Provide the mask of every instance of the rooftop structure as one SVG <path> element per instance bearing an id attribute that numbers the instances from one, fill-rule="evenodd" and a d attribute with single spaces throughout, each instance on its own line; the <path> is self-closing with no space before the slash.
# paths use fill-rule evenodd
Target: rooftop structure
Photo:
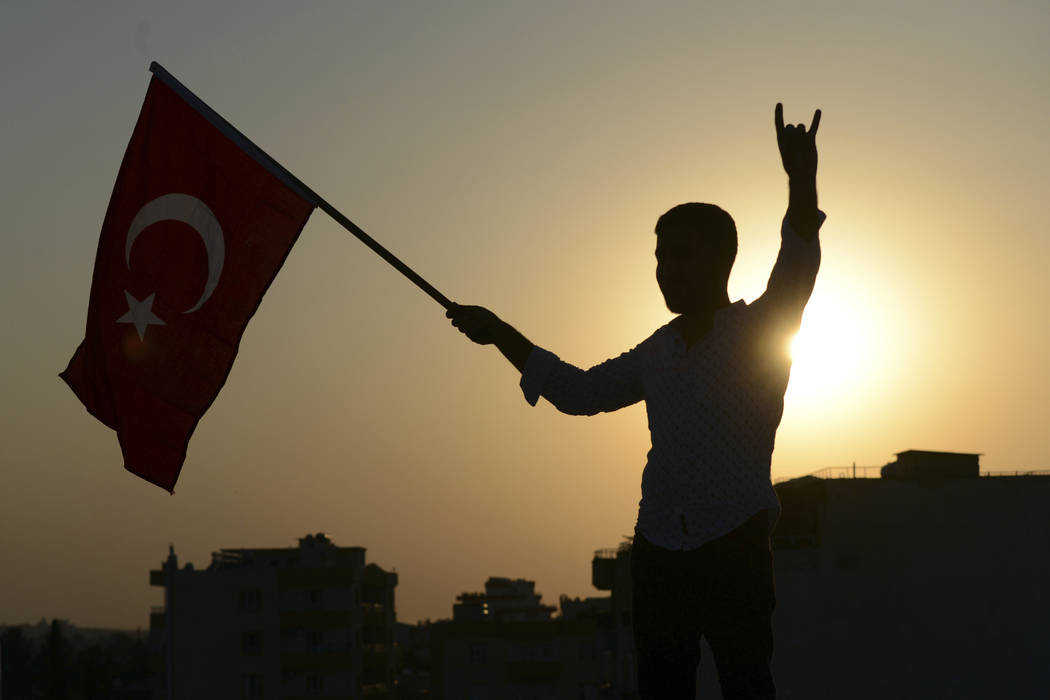
<path id="1" fill-rule="evenodd" d="M 896 461 L 886 464 L 880 471 L 882 478 L 974 478 L 979 477 L 979 454 L 960 453 L 918 450 L 908 450 L 896 454 Z"/>
<path id="2" fill-rule="evenodd" d="M 516 622 L 549 620 L 556 607 L 541 604 L 541 595 L 535 592 L 535 582 L 524 579 L 512 579 L 500 577 L 491 577 L 485 582 L 485 593 L 473 593 L 465 592 L 456 597 L 457 602 L 453 607 L 453 620 L 463 622 L 489 621 L 494 622 Z"/>

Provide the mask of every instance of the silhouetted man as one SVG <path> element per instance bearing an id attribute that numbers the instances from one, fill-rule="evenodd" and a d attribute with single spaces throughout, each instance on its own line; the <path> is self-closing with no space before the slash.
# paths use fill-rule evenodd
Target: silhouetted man
<path id="1" fill-rule="evenodd" d="M 640 696 L 646 700 L 694 699 L 701 636 L 706 637 L 713 652 L 725 698 L 773 698 L 771 617 L 775 603 L 770 537 L 781 508 L 770 480 L 770 462 L 790 372 L 789 340 L 798 331 L 820 262 L 818 231 L 825 216 L 817 209 L 815 136 L 821 116 L 817 109 L 808 132 L 804 124 L 784 126 L 781 103 L 775 106 L 775 126 L 782 163 L 789 177 L 789 206 L 781 227 L 781 247 L 764 294 L 752 303 L 728 300 L 727 282 L 737 249 L 736 225 L 728 213 L 711 204 L 683 203 L 663 214 L 656 223 L 656 278 L 669 310 L 678 315 L 635 347 L 584 372 L 539 347 L 484 307 L 453 305 L 446 314 L 475 343 L 494 344 L 522 374 L 521 387 L 530 405 L 542 395 L 563 413 L 591 415 L 646 401 L 652 445 L 642 477 L 642 493 L 632 550 L 633 614 Z"/>

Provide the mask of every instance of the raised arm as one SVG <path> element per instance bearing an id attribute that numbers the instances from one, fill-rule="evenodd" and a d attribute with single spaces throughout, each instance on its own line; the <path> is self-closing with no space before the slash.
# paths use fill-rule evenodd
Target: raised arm
<path id="1" fill-rule="evenodd" d="M 777 140 L 783 166 L 789 178 L 789 203 L 781 233 L 781 248 L 764 294 L 756 303 L 771 314 L 770 321 L 784 332 L 790 334 L 797 332 L 803 310 L 812 292 L 820 259 L 819 241 L 817 235 L 824 218 L 817 205 L 816 179 L 817 157 L 815 137 L 822 113 L 816 109 L 809 129 L 803 124 L 784 126 L 782 104 L 777 103 L 774 118 Z"/>
<path id="2" fill-rule="evenodd" d="M 819 227 L 816 182 L 817 163 L 818 159 L 815 138 L 821 117 L 821 111 L 817 109 L 807 132 L 805 124 L 784 124 L 782 103 L 776 103 L 774 119 L 778 145 L 784 168 L 789 178 L 789 196 L 788 217 L 795 232 L 807 242 L 815 237 Z"/>

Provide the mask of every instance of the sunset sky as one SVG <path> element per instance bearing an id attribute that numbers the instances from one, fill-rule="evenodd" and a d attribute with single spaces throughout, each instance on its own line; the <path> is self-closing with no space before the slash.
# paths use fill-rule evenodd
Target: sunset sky
<path id="1" fill-rule="evenodd" d="M 454 597 L 494 576 L 533 578 L 546 599 L 591 595 L 590 556 L 633 532 L 648 436 L 643 405 L 589 419 L 560 415 L 550 404 L 526 405 L 514 369 L 492 348 L 476 347 L 451 328 L 438 305 L 317 210 L 247 330 L 227 385 L 197 428 L 174 497 L 125 471 L 115 434 L 91 417 L 58 376 L 83 336 L 96 245 L 112 186 L 156 60 L 275 158 L 455 301 L 487 305 L 540 345 L 585 368 L 632 346 L 671 318 L 656 287 L 653 225 L 663 211 L 686 200 L 718 203 L 736 218 L 741 249 L 729 285 L 731 299 L 758 297 L 776 256 L 788 191 L 773 132 L 773 105 L 782 100 L 787 122 L 806 121 L 823 109 L 818 141 L 823 262 L 801 332 L 772 467 L 774 480 L 837 465 L 882 465 L 906 448 L 981 452 L 983 470 L 1050 469 L 1050 323 L 1050 240 L 1046 206 L 1050 184 L 1050 3 L 1030 2 L 502 2 L 463 0 L 454 2 L 213 3 L 0 3 L 0 209 L 5 217 L 0 273 L 4 357 L 0 377 L 0 625 L 63 617 L 80 626 L 144 627 L 163 590 L 147 584 L 172 542 L 181 560 L 203 567 L 218 548 L 295 546 L 297 536 L 324 530 L 339 544 L 368 547 L 367 560 L 398 572 L 397 609 L 401 621 L 450 616 Z"/>

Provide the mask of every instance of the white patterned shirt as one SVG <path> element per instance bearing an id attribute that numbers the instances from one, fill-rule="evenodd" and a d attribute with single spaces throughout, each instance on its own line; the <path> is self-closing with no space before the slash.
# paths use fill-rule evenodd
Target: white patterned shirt
<path id="1" fill-rule="evenodd" d="M 559 359 L 556 355 L 537 346 L 530 352 L 520 381 L 526 400 L 534 406 L 541 395 L 564 414 L 587 415 L 611 411 L 645 400 L 652 443 L 642 477 L 637 529 L 649 541 L 668 550 L 691 550 L 731 531 L 763 509 L 768 511 L 770 535 L 780 514 L 780 503 L 770 481 L 770 463 L 790 372 L 789 340 L 800 327 L 802 312 L 812 291 L 820 261 L 819 238 L 806 242 L 791 227 L 785 215 L 781 229 L 781 247 L 764 294 L 749 305 L 740 300 L 715 312 L 711 329 L 688 350 L 677 327 L 668 322 L 634 348 L 585 371 Z"/>

